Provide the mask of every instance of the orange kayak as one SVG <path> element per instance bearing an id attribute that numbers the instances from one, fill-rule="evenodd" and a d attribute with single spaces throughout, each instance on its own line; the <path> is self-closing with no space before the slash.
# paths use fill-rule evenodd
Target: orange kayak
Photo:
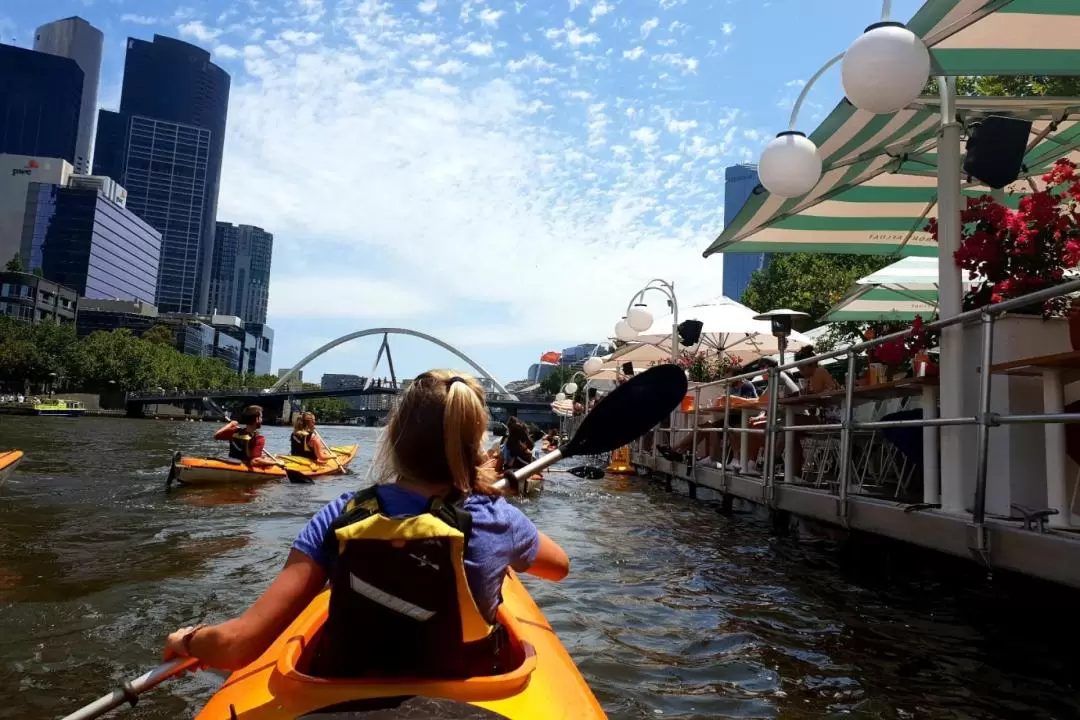
<path id="1" fill-rule="evenodd" d="M 175 480 L 185 485 L 251 484 L 287 478 L 286 469 L 299 473 L 310 479 L 333 474 L 341 474 L 354 457 L 358 449 L 358 445 L 329 448 L 335 453 L 335 460 L 322 463 L 295 456 L 281 456 L 277 458 L 286 466 L 250 466 L 238 460 L 217 458 L 181 457 L 175 465 Z"/>
<path id="2" fill-rule="evenodd" d="M 284 455 L 278 456 L 288 469 L 297 471 L 312 479 L 327 475 L 342 474 L 353 460 L 358 451 L 359 445 L 354 445 L 332 447 L 328 448 L 336 456 L 333 461 L 320 462 L 298 456 Z"/>
<path id="3" fill-rule="evenodd" d="M 23 451 L 17 450 L 12 450 L 8 451 L 0 451 L 0 483 L 6 481 L 21 461 L 24 455 Z"/>
<path id="4" fill-rule="evenodd" d="M 290 720 L 332 707 L 345 713 L 339 717 L 398 717 L 387 712 L 394 707 L 402 717 L 439 717 L 460 717 L 523 720 L 588 720 L 607 716 L 535 602 L 515 575 L 510 572 L 504 583 L 498 620 L 507 630 L 521 663 L 503 675 L 467 678 L 460 680 L 409 678 L 389 680 L 384 678 L 335 680 L 312 677 L 302 671 L 306 664 L 305 651 L 313 647 L 328 613 L 329 590 L 317 596 L 259 659 L 232 674 L 197 716 L 195 720 Z"/>

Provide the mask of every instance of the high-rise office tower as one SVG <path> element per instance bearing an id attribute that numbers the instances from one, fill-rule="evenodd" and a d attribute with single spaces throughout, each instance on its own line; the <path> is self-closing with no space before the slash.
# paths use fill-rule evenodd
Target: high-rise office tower
<path id="1" fill-rule="evenodd" d="M 103 34 L 81 17 L 70 17 L 41 26 L 35 31 L 34 50 L 74 60 L 83 73 L 82 92 L 73 166 L 78 173 L 89 173 L 91 166 L 91 156 L 94 127 L 97 110 L 97 98 L 103 46 Z"/>
<path id="2" fill-rule="evenodd" d="M 273 235 L 260 228 L 247 225 L 236 226 L 229 223 L 217 222 L 211 277 L 209 306 L 213 312 L 240 317 L 246 323 L 265 324 L 266 320 L 273 244 Z"/>
<path id="3" fill-rule="evenodd" d="M 729 253 L 724 255 L 723 267 L 722 291 L 725 296 L 740 302 L 745 291 L 754 272 L 763 269 L 767 266 L 771 256 L 764 253 Z M 734 219 L 753 193 L 754 189 L 760 184 L 756 165 L 738 164 L 725 169 L 725 201 L 724 205 L 725 225 Z M 769 308 L 754 308 L 763 312 Z"/>
<path id="4" fill-rule="evenodd" d="M 59 159 L 74 164 L 84 75 L 75 60 L 0 43 L 0 154 Z M 25 198 L 17 198 L 20 204 Z"/>
<path id="5" fill-rule="evenodd" d="M 114 198 L 122 197 L 122 188 L 107 186 L 112 180 L 75 175 L 73 188 L 49 183 L 32 183 L 27 194 L 21 256 L 28 259 L 28 267 L 41 270 L 45 278 L 74 289 L 80 296 L 95 299 L 120 299 L 153 303 L 158 273 L 161 235 Z M 95 186 L 94 180 L 104 181 L 101 187 Z"/>
<path id="6" fill-rule="evenodd" d="M 152 42 L 129 38 L 119 112 L 100 111 L 94 157 L 94 174 L 110 176 L 128 190 L 127 207 L 163 234 L 156 303 L 162 312 L 207 312 L 219 185 L 230 83 L 229 74 L 211 62 L 209 52 L 176 39 L 155 35 Z"/>

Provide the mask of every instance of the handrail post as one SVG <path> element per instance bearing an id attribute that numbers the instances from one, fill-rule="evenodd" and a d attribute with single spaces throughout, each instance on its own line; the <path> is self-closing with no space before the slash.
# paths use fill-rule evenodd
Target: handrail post
<path id="1" fill-rule="evenodd" d="M 699 386 L 694 389 L 694 406 L 692 418 L 692 426 L 691 435 L 692 441 L 688 464 L 688 472 L 691 482 L 696 479 L 696 464 L 698 433 L 699 408 L 701 393 L 701 387 Z"/>
<path id="2" fill-rule="evenodd" d="M 973 512 L 973 521 L 977 527 L 982 527 L 985 519 L 986 491 L 988 467 L 989 430 L 993 420 L 991 413 L 991 391 L 993 343 L 993 317 L 984 311 L 979 318 L 982 324 L 982 351 L 979 393 L 979 415 L 977 419 L 977 446 L 975 498 Z"/>
<path id="3" fill-rule="evenodd" d="M 729 446 L 729 434 L 730 424 L 729 420 L 731 408 L 730 406 L 731 396 L 731 385 L 730 382 L 725 385 L 725 396 L 722 439 L 721 458 L 721 488 L 725 493 L 728 487 L 727 476 L 727 454 Z"/>
<path id="4" fill-rule="evenodd" d="M 845 381 L 845 387 L 844 406 L 842 412 L 841 442 L 839 455 L 840 463 L 838 483 L 839 509 L 839 517 L 846 526 L 849 510 L 848 501 L 852 445 L 853 406 L 855 379 L 856 356 L 854 352 L 849 350 L 847 354 L 847 371 Z"/>
<path id="5" fill-rule="evenodd" d="M 765 450 L 766 454 L 764 485 L 764 494 L 767 505 L 771 506 L 773 498 L 773 476 L 775 472 L 774 456 L 776 429 L 777 425 L 776 418 L 780 379 L 780 371 L 775 368 L 770 368 L 768 385 L 769 389 L 769 398 L 766 422 Z"/>

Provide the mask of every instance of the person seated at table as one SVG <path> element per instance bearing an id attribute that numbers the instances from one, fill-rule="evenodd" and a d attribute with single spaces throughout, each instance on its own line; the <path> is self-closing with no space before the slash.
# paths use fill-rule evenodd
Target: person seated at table
<path id="1" fill-rule="evenodd" d="M 693 443 L 694 434 L 688 431 L 680 441 L 673 446 L 663 445 L 658 445 L 657 450 L 663 457 L 673 462 L 685 462 L 685 454 L 690 448 Z M 719 433 L 711 432 L 697 433 L 698 445 L 698 450 L 695 454 L 695 461 L 698 462 L 714 456 L 715 442 L 720 440 Z M 748 380 L 740 379 L 731 382 L 731 396 L 749 400 L 758 400 L 757 389 Z M 698 429 L 722 429 L 724 425 L 723 416 L 710 422 L 699 423 Z M 739 412 L 737 409 L 730 412 L 729 427 L 739 427 Z M 728 377 L 740 374 L 744 371 L 739 369 L 733 369 L 728 373 Z M 700 449 L 702 444 L 706 444 L 706 455 L 700 455 Z M 720 408 L 725 401 L 724 395 L 721 395 L 717 402 Z"/>
<path id="2" fill-rule="evenodd" d="M 800 378 L 800 395 L 811 396 L 838 390 L 840 386 L 828 371 L 816 361 L 798 366 Z M 821 408 L 808 408 L 794 415 L 794 425 L 815 425 L 839 422 L 839 408 L 835 406 Z M 805 467 L 805 455 L 802 444 L 805 433 L 790 433 L 790 441 L 794 443 L 793 449 L 794 481 L 801 481 Z M 812 345 L 806 345 L 794 354 L 795 362 L 815 357 L 816 351 Z M 782 455 L 788 441 L 789 433 L 780 433 L 776 444 L 778 452 Z"/>

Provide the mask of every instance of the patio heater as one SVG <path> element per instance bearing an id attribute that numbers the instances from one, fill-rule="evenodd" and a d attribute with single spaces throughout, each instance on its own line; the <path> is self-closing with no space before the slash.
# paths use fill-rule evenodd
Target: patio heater
<path id="1" fill-rule="evenodd" d="M 796 318 L 809 317 L 808 313 L 786 309 L 776 309 L 754 316 L 753 320 L 771 322 L 771 334 L 778 339 L 779 357 L 779 365 L 784 366 L 788 338 L 791 334 L 793 329 L 793 322 Z"/>

